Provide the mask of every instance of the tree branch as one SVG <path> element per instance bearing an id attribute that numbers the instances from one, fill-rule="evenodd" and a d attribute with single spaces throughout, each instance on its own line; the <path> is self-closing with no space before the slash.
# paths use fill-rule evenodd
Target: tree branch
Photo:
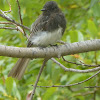
<path id="1" fill-rule="evenodd" d="M 68 55 L 72 54 L 81 53 L 92 51 L 95 51 L 100 50 L 100 39 L 96 39 L 92 40 L 84 41 L 80 42 L 70 43 L 63 44 L 65 45 L 54 46 L 43 48 L 38 47 L 30 48 L 21 48 L 17 47 L 7 46 L 0 45 L 0 56 L 6 56 L 11 57 L 24 58 L 22 57 L 27 58 L 43 58 L 48 57 L 50 58 L 55 57 L 59 57 Z"/>
<path id="2" fill-rule="evenodd" d="M 81 73 L 85 73 L 94 72 L 100 70 L 100 67 L 92 68 L 94 69 L 81 70 L 70 68 L 68 68 L 63 65 L 53 58 L 50 59 L 55 62 L 57 64 L 63 69 L 65 70 L 63 71 L 76 72 Z"/>
<path id="3" fill-rule="evenodd" d="M 100 88 L 100 86 L 89 86 L 87 87 L 83 87 L 86 88 Z"/>
<path id="4" fill-rule="evenodd" d="M 19 0 L 17 0 L 18 8 L 20 20 L 20 21 L 23 26 L 23 21 L 21 17 L 20 7 Z M 25 35 L 28 40 L 28 36 L 25 31 L 23 27 L 22 26 L 24 37 Z"/>
<path id="5" fill-rule="evenodd" d="M 48 58 L 45 58 L 43 64 L 40 69 L 39 73 L 37 77 L 37 79 L 34 86 L 30 99 L 31 100 L 33 99 L 37 85 L 38 82 L 41 74 L 45 65 L 48 60 Z"/>
<path id="6" fill-rule="evenodd" d="M 46 86 L 36 86 L 39 87 L 43 87 L 47 88 L 56 87 L 68 87 L 78 85 L 83 83 L 91 79 L 100 73 L 100 69 L 99 71 L 90 77 L 84 80 L 77 83 L 66 85 L 58 85 Z M 87 88 L 86 86 L 85 88 Z"/>
<path id="7" fill-rule="evenodd" d="M 69 63 L 77 65 L 85 66 L 90 67 L 99 67 L 100 65 L 92 65 L 86 64 L 80 61 L 81 63 L 72 62 L 67 60 L 66 61 L 64 57 L 62 57 L 64 62 L 65 60 L 68 64 Z"/>
<path id="8" fill-rule="evenodd" d="M 14 30 L 18 30 L 17 26 L 16 28 L 8 27 L 0 27 L 0 29 L 7 29 Z"/>
<path id="9" fill-rule="evenodd" d="M 20 28 L 22 27 L 16 26 L 16 28 L 8 27 L 0 27 L 0 29 L 4 29 L 15 30 L 19 31 L 24 34 L 24 31 Z M 26 37 L 28 38 L 27 34 Z"/>
<path id="10" fill-rule="evenodd" d="M 8 0 L 6 0 L 9 6 L 9 10 L 8 11 L 4 11 L 4 13 L 8 13 L 11 12 L 11 5 Z"/>
<path id="11" fill-rule="evenodd" d="M 0 24 L 11 24 L 12 25 L 14 23 L 6 22 L 0 22 Z"/>
<path id="12" fill-rule="evenodd" d="M 14 20 L 13 20 L 7 16 L 6 16 L 2 10 L 0 10 L 2 13 L 3 14 L 0 14 L 1 17 L 6 19 L 6 20 L 11 22 L 19 26 L 21 26 L 21 27 L 26 29 L 30 31 L 30 27 L 29 29 L 28 27 L 23 25 L 19 23 Z"/>

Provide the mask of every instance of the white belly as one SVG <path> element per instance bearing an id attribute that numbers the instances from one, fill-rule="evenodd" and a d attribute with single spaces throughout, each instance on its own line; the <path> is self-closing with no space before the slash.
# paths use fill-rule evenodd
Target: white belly
<path id="1" fill-rule="evenodd" d="M 60 27 L 59 29 L 54 31 L 55 32 L 49 32 L 45 31 L 41 32 L 37 32 L 37 35 L 33 35 L 35 36 L 31 37 L 31 42 L 33 43 L 33 47 L 34 45 L 37 46 L 47 46 L 51 44 L 52 45 L 56 43 L 57 41 L 61 39 L 62 35 L 62 28 Z"/>

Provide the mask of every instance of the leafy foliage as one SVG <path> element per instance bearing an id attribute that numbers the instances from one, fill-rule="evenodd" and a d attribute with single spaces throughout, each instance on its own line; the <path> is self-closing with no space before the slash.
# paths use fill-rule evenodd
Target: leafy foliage
<path id="1" fill-rule="evenodd" d="M 98 38 L 99 40 L 100 34 L 100 1 L 98 0 L 55 0 L 64 13 L 66 17 L 67 21 L 67 28 L 63 37 L 62 40 L 66 42 L 76 42 L 81 41 Z M 29 94 L 33 87 L 31 86 L 36 80 L 37 74 L 38 76 L 39 69 L 42 63 L 43 59 L 35 59 L 31 61 L 22 80 L 19 81 L 12 78 L 8 78 L 7 76 L 9 72 L 16 62 L 17 60 L 16 58 L 2 57 L 0 57 L 0 100 L 25 100 L 27 95 Z M 40 97 L 43 100 L 92 100 L 94 97 L 94 92 L 97 91 L 96 93 L 95 100 L 99 100 L 100 98 L 99 92 L 98 89 L 88 89 L 83 87 L 87 86 L 91 86 L 100 85 L 100 84 L 99 74 L 97 77 L 90 80 L 80 85 L 70 87 L 60 88 L 43 88 L 37 87 L 35 96 L 35 100 L 39 100 Z M 57 65 L 50 60 L 49 60 L 43 72 L 39 81 L 38 85 L 42 86 L 61 85 L 71 84 L 77 82 L 84 80 L 89 77 L 93 75 L 95 73 L 90 73 L 84 74 L 69 72 L 65 72 Z M 42 9 L 43 5 L 49 0 L 19 0 L 20 5 L 21 7 L 21 11 L 23 22 L 23 24 L 29 27 L 31 26 L 31 25 L 41 13 L 40 9 Z M 10 30 L 0 29 L 0 44 L 5 45 L 21 47 L 26 47 L 27 42 L 25 36 L 24 38 L 23 34 L 18 31 L 14 30 Z M 91 52 L 87 53 L 81 54 L 66 56 L 65 58 L 70 61 L 77 62 L 78 62 L 77 58 L 78 59 L 85 63 L 90 64 L 99 64 L 100 62 L 100 52 Z M 7 0 L 10 2 L 12 11 L 10 12 L 12 13 L 7 13 L 8 16 L 20 23 L 20 22 L 16 0 Z M 56 59 L 60 62 L 67 67 L 70 68 L 83 69 L 81 70 L 87 69 L 87 67 L 74 65 L 69 63 L 64 62 L 62 59 Z M 0 0 L 0 10 L 1 8 L 4 12 L 5 11 L 9 10 L 9 6 L 6 0 Z M 6 21 L 6 20 L 0 17 L 0 22 L 2 22 Z M 4 26 L 8 26 L 13 27 L 12 25 L 1 25 L 0 23 L 0 27 Z M 26 31 L 27 35 L 28 34 L 30 32 Z M 93 91 L 93 93 L 89 92 Z"/>

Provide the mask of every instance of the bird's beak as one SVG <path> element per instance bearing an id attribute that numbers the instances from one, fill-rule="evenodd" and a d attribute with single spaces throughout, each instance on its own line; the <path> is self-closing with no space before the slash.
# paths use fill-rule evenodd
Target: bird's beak
<path id="1" fill-rule="evenodd" d="M 46 9 L 44 8 L 42 9 L 40 10 L 42 11 L 46 11 Z"/>

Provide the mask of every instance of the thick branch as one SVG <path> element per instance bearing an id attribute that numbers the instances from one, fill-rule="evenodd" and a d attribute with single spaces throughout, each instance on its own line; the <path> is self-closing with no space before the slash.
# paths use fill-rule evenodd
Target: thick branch
<path id="1" fill-rule="evenodd" d="M 9 46 L 6 46 L 0 45 L 0 56 L 16 57 L 21 58 L 23 57 L 28 58 L 41 58 L 50 57 L 48 58 L 54 57 L 58 57 L 72 54 L 81 53 L 92 51 L 95 51 L 100 50 L 100 39 L 94 39 L 96 40 L 91 40 L 80 42 L 71 43 L 67 43 L 63 45 L 49 47 L 43 48 L 36 47 L 32 48 L 21 48 Z"/>

